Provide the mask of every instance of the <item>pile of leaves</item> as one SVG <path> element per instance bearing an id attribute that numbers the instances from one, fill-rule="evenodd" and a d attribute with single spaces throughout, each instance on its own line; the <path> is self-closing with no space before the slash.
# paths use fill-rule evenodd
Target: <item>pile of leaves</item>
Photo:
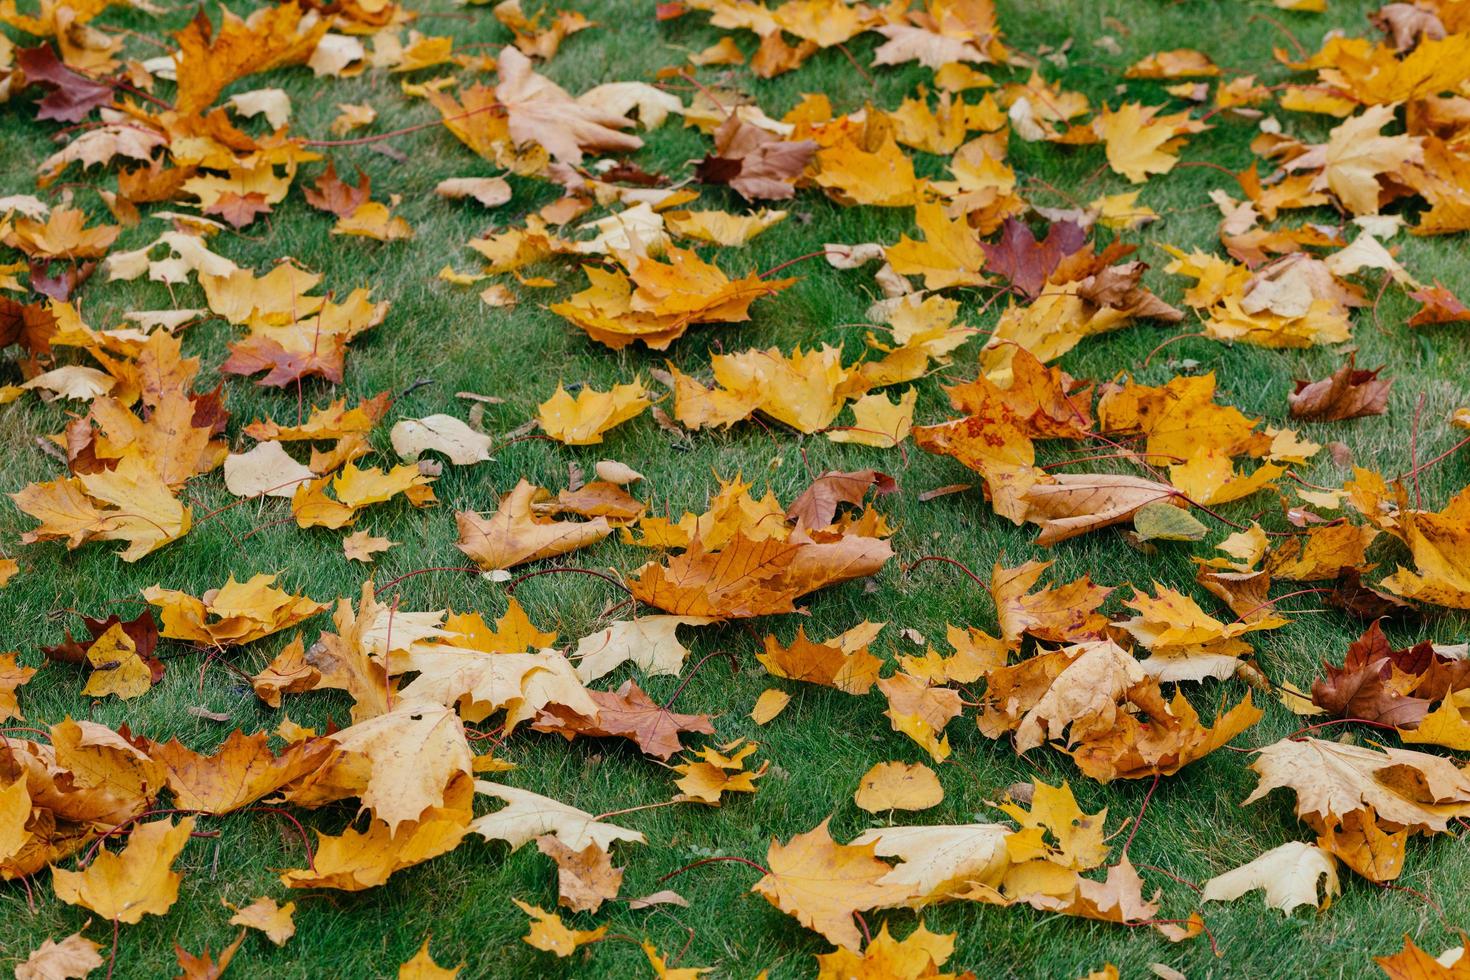
<path id="1" fill-rule="evenodd" d="M 607 928 L 606 903 L 654 910 L 691 904 L 674 888 L 625 897 L 621 861 L 639 861 L 640 810 L 759 807 L 763 781 L 809 760 L 772 758 L 744 723 L 770 725 L 813 687 L 880 705 L 890 760 L 864 774 L 852 800 L 872 825 L 835 839 L 828 820 L 780 835 L 763 854 L 709 856 L 759 873 L 749 891 L 824 941 L 811 966 L 823 976 L 933 977 L 986 956 L 908 919 L 940 902 L 1076 917 L 1217 947 L 1205 906 L 1261 889 L 1273 909 L 1328 908 L 1347 870 L 1375 885 L 1398 879 L 1420 836 L 1449 835 L 1469 810 L 1470 670 L 1451 630 L 1397 650 L 1381 624 L 1470 609 L 1470 487 L 1426 500 L 1420 474 L 1467 450 L 1470 411 L 1400 420 L 1412 465 L 1396 475 L 1357 465 L 1334 486 L 1307 482 L 1302 469 L 1347 447 L 1314 441 L 1313 426 L 1389 413 L 1394 374 L 1357 365 L 1354 330 L 1464 329 L 1470 308 L 1402 263 L 1396 238 L 1470 232 L 1470 13 L 1449 0 L 1386 5 L 1363 37 L 1329 33 L 1319 51 L 1276 52 L 1287 82 L 1269 85 L 1190 49 L 1153 52 L 1124 73 L 1159 99 L 1098 104 L 1050 79 L 1067 50 L 1020 51 L 988 1 L 675 0 L 635 14 L 719 31 L 718 42 L 650 75 L 569 92 L 546 65 L 616 26 L 511 0 L 457 16 L 493 19 L 505 44 L 464 46 L 409 4 L 288 0 L 241 15 L 200 11 L 151 52 L 106 4 L 45 0 L 34 15 L 0 4 L 0 102 L 55 145 L 29 186 L 0 196 L 0 402 L 54 471 L 9 493 L 25 530 L 1 544 L 0 589 L 57 561 L 137 563 L 158 581 L 132 597 L 136 614 L 57 608 L 71 622 L 33 653 L 1 655 L 0 742 L 0 878 L 79 909 L 76 931 L 28 951 L 17 977 L 109 975 L 131 927 L 178 902 L 181 855 L 233 813 L 301 828 L 302 860 L 227 921 L 243 931 L 221 952 L 176 950 L 183 977 L 217 977 L 257 939 L 283 946 L 301 917 L 330 914 L 288 895 L 376 890 L 401 871 L 473 847 L 488 861 L 533 842 L 545 861 L 545 895 L 507 896 L 497 909 L 546 958 L 590 957 L 600 943 L 635 942 L 657 976 L 697 977 L 678 952 Z M 331 234 L 380 242 L 384 278 L 415 233 L 400 196 L 334 156 L 426 128 L 467 172 L 435 186 L 436 207 L 495 216 L 438 275 L 504 331 L 541 291 L 572 284 L 547 305 L 576 345 L 628 370 L 608 389 L 536 378 L 536 416 L 507 434 L 487 430 L 482 394 L 464 415 L 403 413 L 404 393 L 340 390 L 359 347 L 407 330 L 378 281 L 348 285 L 283 253 L 265 267 L 235 261 L 247 233 L 276 248 L 272 218 L 308 208 L 331 214 Z M 520 440 L 590 446 L 633 424 L 658 430 L 673 452 L 757 425 L 789 456 L 814 436 L 883 456 L 883 466 L 813 472 L 785 499 L 736 473 L 696 473 L 704 508 L 677 516 L 632 461 L 604 459 L 550 487 L 527 476 L 451 498 L 463 564 L 375 581 L 370 565 L 395 543 L 363 526 L 368 515 L 435 508 L 446 467 L 473 469 Z M 1283 789 L 1294 797 L 1299 836 L 1185 893 L 1148 884 L 1128 853 L 1160 782 L 1228 747 L 1259 780 L 1246 804 Z M 1058 363 L 1100 334 L 1138 328 L 1229 345 L 1332 351 L 1337 368 L 1281 394 L 1277 422 L 1241 411 L 1214 373 L 1182 360 L 1162 385 L 1137 380 L 1148 361 L 1078 378 Z M 217 515 L 244 504 L 311 540 L 330 535 L 358 571 L 352 595 L 297 595 L 291 577 L 219 567 L 207 592 L 177 588 L 176 541 L 224 532 Z M 1138 817 L 1084 811 L 1066 778 L 993 787 L 989 819 L 948 825 L 922 819 L 969 760 L 949 740 L 961 727 L 1091 782 L 1144 781 Z M 199 751 L 161 733 L 147 696 L 184 657 L 232 672 L 277 719 Z M 596 814 L 517 785 L 515 755 L 554 755 L 575 739 L 636 751 L 659 802 Z M 874 298 L 853 341 L 742 347 L 740 330 L 802 281 L 801 262 L 837 268 Z M 889 510 L 894 497 L 961 497 L 967 520 L 1035 529 L 1034 554 L 975 571 L 908 538 Z M 1155 244 L 1183 300 L 1167 303 L 1132 233 L 1160 219 L 1139 194 L 1188 163 L 1225 172 L 1201 207 L 1218 213 L 1217 248 Z M 838 107 L 818 90 L 776 117 L 760 105 L 761 82 L 836 55 L 872 72 L 922 76 L 899 105 Z M 740 249 L 821 198 L 832 208 L 893 211 L 909 223 L 893 240 L 825 242 L 762 271 Z M 874 576 L 932 589 L 945 562 L 978 586 L 969 621 L 947 624 L 943 643 L 880 619 Z M 1308 614 L 1279 604 L 1309 592 L 1363 631 L 1303 690 L 1263 650 Z M 344 103 L 327 140 L 295 133 L 286 91 L 251 87 L 268 71 L 331 85 L 368 72 L 401 80 L 379 106 Z M 565 639 L 521 608 L 515 585 L 554 572 L 626 595 Z M 1028 177 L 1023 161 L 1042 153 L 1085 155 L 1138 189 L 1085 201 Z M 672 707 L 688 680 L 718 653 L 772 680 L 755 703 Z M 1051 558 L 1106 534 L 1159 561 L 1157 582 L 1126 582 L 1106 565 L 1066 582 Z M 390 589 L 417 573 L 475 574 L 482 609 L 411 609 Z M 634 159 L 650 130 L 681 124 L 703 147 L 678 173 L 649 173 Z M 834 636 L 785 625 L 825 589 L 871 615 Z M 1390 976 L 1458 976 L 1457 949 L 1435 961 L 1412 942 L 1381 961 Z M 1252 162 L 1239 170 L 1181 156 L 1211 130 L 1229 133 Z M 170 287 L 171 307 L 98 314 L 142 278 Z M 960 481 L 926 489 L 908 480 L 910 445 Z M 24 703 L 38 673 L 73 706 L 46 718 Z M 419 110 L 422 124 L 363 136 L 389 101 Z M 1275 742 L 1254 736 L 1267 711 L 1311 720 Z M 1418 304 L 1408 323 L 1379 323 L 1379 302 L 1391 290 Z M 86 698 L 129 702 L 127 725 L 90 721 Z M 317 729 L 291 721 L 289 708 L 318 699 L 339 716 Z M 400 977 L 448 976 L 425 941 Z M 945 401 L 917 416 L 923 379 L 939 372 Z M 1421 462 L 1416 441 L 1432 428 L 1452 448 Z M 644 689 L 658 675 L 684 678 L 662 702 Z M 220 357 L 201 335 L 213 320 L 228 337 Z M 721 648 L 690 665 L 691 635 Z"/>

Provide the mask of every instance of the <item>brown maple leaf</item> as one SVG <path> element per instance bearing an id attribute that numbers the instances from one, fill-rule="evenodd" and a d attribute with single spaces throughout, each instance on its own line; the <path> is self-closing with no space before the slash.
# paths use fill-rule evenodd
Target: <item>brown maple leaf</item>
<path id="1" fill-rule="evenodd" d="M 794 836 L 786 845 L 773 841 L 766 860 L 770 871 L 751 889 L 834 944 L 857 950 L 862 940 L 852 914 L 856 911 L 898 904 L 909 896 L 909 885 L 883 884 L 882 879 L 893 869 L 875 856 L 875 842 L 858 846 L 837 844 L 828 833 L 828 819 L 810 831 Z"/>
<path id="2" fill-rule="evenodd" d="M 586 718 L 560 704 L 547 705 L 537 717 L 532 726 L 536 731 L 560 733 L 570 739 L 580 735 L 595 737 L 624 737 L 634 741 L 645 754 L 664 761 L 683 749 L 679 736 L 686 732 L 715 734 L 708 715 L 675 713 L 654 701 L 630 679 L 615 692 L 588 690 L 588 694 L 597 707 L 596 717 Z"/>
<path id="3" fill-rule="evenodd" d="M 1437 281 L 1433 286 L 1410 292 L 1409 296 L 1422 304 L 1421 308 L 1409 319 L 1408 325 L 1416 327 L 1421 325 L 1470 321 L 1470 307 L 1466 307 L 1452 292 Z"/>
<path id="4" fill-rule="evenodd" d="M 890 475 L 871 469 L 851 472 L 829 471 L 817 477 L 786 511 L 787 520 L 800 522 L 809 528 L 823 528 L 832 524 L 838 509 L 843 504 L 860 506 L 869 489 L 874 489 L 875 497 L 895 492 L 899 486 Z"/>
<path id="5" fill-rule="evenodd" d="M 204 209 L 205 214 L 218 216 L 237 229 L 250 225 L 262 214 L 271 213 L 272 207 L 265 195 L 257 192 L 241 194 L 230 190 L 220 194 L 216 200 Z"/>
<path id="6" fill-rule="evenodd" d="M 1380 623 L 1376 621 L 1349 646 L 1341 667 L 1324 662 L 1325 675 L 1313 683 L 1312 701 L 1335 717 L 1354 718 L 1411 728 L 1423 720 L 1432 704 L 1470 685 L 1470 663 L 1443 656 L 1427 641 L 1408 648 L 1394 649 L 1383 632 Z"/>
<path id="7" fill-rule="evenodd" d="M 485 570 L 506 569 L 522 563 L 567 553 L 593 544 L 611 533 L 612 528 L 606 518 L 598 517 L 586 522 L 554 521 L 538 517 L 533 511 L 533 501 L 547 492 L 523 479 L 502 500 L 496 513 L 487 518 L 469 510 L 456 513 L 459 535 L 456 546 Z"/>
<path id="8" fill-rule="evenodd" d="M 1355 369 L 1355 353 L 1327 378 L 1316 381 L 1297 380 L 1294 384 L 1294 391 L 1287 396 L 1292 417 L 1318 421 L 1339 421 L 1366 416 L 1386 414 L 1388 407 L 1388 399 L 1393 380 L 1379 378 L 1382 367 L 1371 371 Z"/>
<path id="9" fill-rule="evenodd" d="M 559 904 L 575 912 L 594 912 L 606 901 L 616 899 L 623 880 L 623 868 L 612 867 L 610 853 L 595 841 L 579 851 L 569 847 L 558 837 L 550 833 L 536 838 L 537 849 L 557 863 Z"/>
<path id="10" fill-rule="evenodd" d="M 40 85 L 48 90 L 38 104 L 37 119 L 74 123 L 80 122 L 96 107 L 110 103 L 113 97 L 112 86 L 92 80 L 65 66 L 48 43 L 36 47 L 14 51 L 15 64 L 20 70 L 26 83 Z"/>
<path id="11" fill-rule="evenodd" d="M 795 196 L 795 183 L 816 153 L 817 145 L 813 140 L 788 141 L 742 120 L 735 114 L 730 114 L 715 133 L 715 150 L 696 167 L 696 179 L 703 183 L 728 185 L 748 201 L 789 199 Z"/>
<path id="12" fill-rule="evenodd" d="M 1012 287 L 1028 298 L 1035 298 L 1041 291 L 1049 277 L 1065 257 L 1081 249 L 1086 242 L 1086 233 L 1081 227 L 1070 221 L 1057 222 L 1050 227 L 1044 239 L 1039 243 L 1028 225 L 1013 218 L 1007 218 L 1004 224 L 1000 240 L 996 243 L 980 243 L 986 255 L 986 268 L 1008 279 Z"/>
<path id="13" fill-rule="evenodd" d="M 358 167 L 358 180 L 356 185 L 346 183 L 339 178 L 333 161 L 329 161 L 326 169 L 311 187 L 303 187 L 302 192 L 307 201 L 313 207 L 343 217 L 350 216 L 361 205 L 369 199 L 371 190 L 371 178 Z"/>
<path id="14" fill-rule="evenodd" d="M 248 736 L 236 728 L 212 755 L 202 755 L 183 746 L 176 738 L 166 743 L 147 742 L 147 750 L 150 757 L 165 767 L 169 787 L 178 807 L 218 815 L 240 809 L 321 766 L 334 751 L 333 743 L 323 738 L 294 743 L 277 756 L 267 747 L 267 734 L 260 732 Z"/>

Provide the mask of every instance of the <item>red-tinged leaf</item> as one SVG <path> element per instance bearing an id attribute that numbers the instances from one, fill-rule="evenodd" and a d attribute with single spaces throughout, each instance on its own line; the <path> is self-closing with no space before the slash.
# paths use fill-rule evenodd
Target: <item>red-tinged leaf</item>
<path id="1" fill-rule="evenodd" d="M 36 47 L 15 51 L 15 63 L 29 83 L 44 85 L 50 89 L 38 104 L 37 119 L 76 123 L 86 117 L 93 109 L 112 101 L 113 91 L 112 86 L 94 81 L 66 67 L 48 43 Z"/>
<path id="2" fill-rule="evenodd" d="M 715 734 L 708 714 L 677 714 L 655 702 L 631 680 L 624 683 L 616 692 L 592 691 L 587 692 L 599 708 L 596 718 L 585 718 L 560 705 L 550 705 L 542 710 L 532 726 L 536 731 L 560 733 L 570 738 L 580 735 L 599 737 L 623 737 L 634 741 L 645 754 L 665 761 L 683 749 L 679 736 L 686 732 Z"/>
<path id="3" fill-rule="evenodd" d="M 96 261 L 85 261 L 74 265 L 66 263 L 54 263 L 43 260 L 30 260 L 29 282 L 33 291 L 59 302 L 67 302 L 81 285 L 89 279 L 98 266 Z M 60 270 L 53 273 L 52 269 Z"/>
<path id="4" fill-rule="evenodd" d="M 23 304 L 8 297 L 0 296 L 0 348 L 17 343 L 32 355 L 45 355 L 51 352 L 50 340 L 56 331 L 57 324 L 56 317 L 44 303 Z"/>
<path id="5" fill-rule="evenodd" d="M 1450 290 L 1437 281 L 1433 287 L 1426 287 L 1408 294 L 1411 298 L 1423 304 L 1408 322 L 1410 326 L 1470 321 L 1470 307 L 1466 307 Z"/>
<path id="6" fill-rule="evenodd" d="M 1086 242 L 1086 232 L 1074 222 L 1064 221 L 1051 225 L 1046 238 L 1039 243 L 1028 225 L 1009 217 L 1004 224 L 1001 237 L 998 243 L 980 243 L 986 255 L 986 269 L 1004 277 L 1026 297 L 1033 298 L 1040 293 L 1050 275 L 1065 257 L 1079 251 Z"/>
<path id="7" fill-rule="evenodd" d="M 268 213 L 273 209 L 262 193 L 252 192 L 241 195 L 233 192 L 225 192 L 212 204 L 204 209 L 204 214 L 218 216 L 237 229 L 251 225 L 260 214 Z"/>
<path id="8" fill-rule="evenodd" d="M 231 345 L 231 355 L 219 369 L 224 372 L 241 375 L 250 375 L 263 371 L 269 373 L 257 383 L 263 386 L 282 387 L 301 378 L 319 376 L 334 383 L 341 383 L 346 342 L 340 337 L 321 336 L 316 349 L 302 352 L 288 351 L 272 338 L 254 335 Z"/>
<path id="9" fill-rule="evenodd" d="M 1327 378 L 1316 381 L 1296 381 L 1294 392 L 1287 396 L 1292 417 L 1318 421 L 1339 421 L 1366 416 L 1385 414 L 1393 380 L 1378 378 L 1383 367 L 1370 371 L 1355 369 L 1355 354 Z"/>
<path id="10" fill-rule="evenodd" d="M 336 173 L 334 163 L 329 161 L 327 168 L 312 187 L 303 187 L 302 191 L 308 203 L 313 207 L 343 217 L 348 217 L 370 198 L 371 178 L 359 168 L 357 185 L 353 185 L 342 181 Z"/>
<path id="11" fill-rule="evenodd" d="M 787 520 L 799 521 L 809 528 L 825 528 L 833 522 L 838 508 L 844 504 L 859 506 L 870 488 L 879 496 L 895 492 L 898 488 L 897 482 L 890 475 L 871 469 L 850 472 L 829 471 L 816 478 L 808 488 L 789 507 L 786 513 Z"/>

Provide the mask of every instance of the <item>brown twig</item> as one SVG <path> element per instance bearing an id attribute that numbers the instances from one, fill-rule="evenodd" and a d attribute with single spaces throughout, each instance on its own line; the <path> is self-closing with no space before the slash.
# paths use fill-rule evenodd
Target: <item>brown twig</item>
<path id="1" fill-rule="evenodd" d="M 770 870 L 756 862 L 742 857 L 730 855 L 728 856 L 716 856 L 703 859 L 684 866 L 672 872 L 657 879 L 657 883 L 661 883 L 688 871 L 706 864 L 721 862 L 734 862 L 743 864 L 761 872 L 768 877 L 772 874 Z"/>
<path id="2" fill-rule="evenodd" d="M 1157 772 L 1144 798 L 1138 816 L 1133 822 L 1132 829 L 1122 849 L 1122 854 L 1126 857 L 1129 849 L 1143 820 L 1153 795 L 1159 784 L 1161 776 Z"/>
<path id="3" fill-rule="evenodd" d="M 936 561 L 949 564 L 958 568 L 983 588 L 989 591 L 990 585 L 963 563 L 950 557 L 938 555 L 926 555 L 902 567 L 903 572 L 907 574 L 920 564 L 930 561 Z"/>

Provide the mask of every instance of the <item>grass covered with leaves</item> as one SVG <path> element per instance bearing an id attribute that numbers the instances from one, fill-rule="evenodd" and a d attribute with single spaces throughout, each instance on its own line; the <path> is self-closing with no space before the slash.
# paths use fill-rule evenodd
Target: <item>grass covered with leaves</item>
<path id="1" fill-rule="evenodd" d="M 919 814 L 868 814 L 853 804 L 860 777 L 881 761 L 932 762 L 920 747 L 890 726 L 884 698 L 772 678 L 755 658 L 762 636 L 828 638 L 867 619 L 889 624 L 870 650 L 886 661 L 923 652 L 906 630 L 939 646 L 947 623 L 998 632 L 995 606 L 981 587 L 939 556 L 989 577 L 992 566 L 1051 559 L 1053 583 L 1087 576 L 1117 590 L 1103 609 L 1121 618 L 1130 589 L 1177 588 L 1226 621 L 1233 616 L 1195 584 L 1195 564 L 1239 524 L 1290 533 L 1294 483 L 1213 508 L 1204 541 L 1135 548 L 1114 528 L 1039 548 L 1034 530 L 995 515 L 968 468 L 914 447 L 872 449 L 751 421 L 675 439 L 646 413 L 586 447 L 512 439 L 560 383 L 604 390 L 667 366 L 705 377 L 714 352 L 837 344 L 856 357 L 881 292 L 869 268 L 840 272 L 817 257 L 790 266 L 791 288 L 756 301 L 748 324 L 694 328 L 665 352 L 606 348 L 545 307 L 584 287 L 575 259 L 560 257 L 522 270 L 556 282 L 539 290 L 500 276 L 521 302 L 496 309 L 436 274 L 479 267 L 468 239 L 522 223 L 562 192 L 545 180 L 511 175 L 512 200 L 492 210 L 434 195 L 441 180 L 504 173 L 435 124 L 381 141 L 318 149 L 345 176 L 360 168 L 415 233 L 395 243 L 330 235 L 335 220 L 300 197 L 323 164 L 306 164 L 286 200 L 248 227 L 212 238 L 212 249 L 258 274 L 289 255 L 339 297 L 364 284 L 390 305 L 383 323 L 352 341 L 340 385 L 313 378 L 274 389 L 219 371 L 241 330 L 214 316 L 183 331 L 184 353 L 201 359 L 200 392 L 224 380 L 232 451 L 253 445 L 240 430 L 255 418 L 294 424 L 304 407 L 389 392 L 398 395 L 363 465 L 398 463 L 387 434 L 393 420 L 469 412 L 461 391 L 502 398 L 482 411 L 494 459 L 442 469 L 430 509 L 397 499 L 365 510 L 354 527 L 397 542 L 369 567 L 343 557 L 343 531 L 298 528 L 287 500 L 231 496 L 217 470 L 187 483 L 195 529 L 132 564 L 106 544 L 19 543 L 35 521 L 0 507 L 0 546 L 22 569 L 0 592 L 7 646 L 31 667 L 85 616 L 137 615 L 142 591 L 155 585 L 197 594 L 261 572 L 320 602 L 357 597 L 369 575 L 396 609 L 505 613 L 507 583 L 436 568 L 460 566 L 455 513 L 492 510 L 520 479 L 556 490 L 604 458 L 635 467 L 651 513 L 704 512 L 720 476 L 739 476 L 788 503 L 821 472 L 879 468 L 900 486 L 875 504 L 893 528 L 894 557 L 874 576 L 811 594 L 800 614 L 684 630 L 691 652 L 682 677 L 618 673 L 595 686 L 633 676 L 655 701 L 713 718 L 713 744 L 751 738 L 769 767 L 755 794 L 631 812 L 611 819 L 644 835 L 647 845 L 617 845 L 622 898 L 563 920 L 580 930 L 606 926 L 610 936 L 561 960 L 521 942 L 529 922 L 510 900 L 556 909 L 556 869 L 540 851 L 476 838 L 363 892 L 282 887 L 280 870 L 304 867 L 303 840 L 290 819 L 257 810 L 202 818 L 175 866 L 183 878 L 172 911 L 120 928 L 112 976 L 172 976 L 175 948 L 220 950 L 238 935 L 227 910 L 265 895 L 297 902 L 295 937 L 280 948 L 251 933 L 229 969 L 242 977 L 390 976 L 430 937 L 434 958 L 471 976 L 646 976 L 645 939 L 682 967 L 711 967 L 717 976 L 807 977 L 830 944 L 750 891 L 761 872 L 717 856 L 767 863 L 768 849 L 829 819 L 838 842 L 885 823 L 964 824 L 1002 819 L 993 807 L 1015 783 L 1069 781 L 1084 812 L 1104 811 L 1114 863 L 1124 848 L 1171 920 L 1200 911 L 1211 935 L 1171 944 L 1152 929 L 960 900 L 923 909 L 924 926 L 955 938 L 948 970 L 986 976 L 1081 977 L 1110 963 L 1131 978 L 1162 962 L 1190 976 L 1326 976 L 1365 972 L 1409 935 L 1433 953 L 1460 941 L 1470 858 L 1453 833 L 1411 840 L 1400 877 L 1380 887 L 1341 868 L 1342 892 L 1327 910 L 1280 914 L 1255 896 L 1201 905 L 1196 886 L 1282 843 L 1313 838 L 1284 791 L 1242 808 L 1257 781 L 1242 753 L 1220 750 L 1165 778 L 1093 782 L 1060 752 L 982 737 L 969 710 L 946 728 L 952 755 L 936 766 L 944 800 Z M 1465 433 L 1445 423 L 1470 388 L 1464 324 L 1409 329 L 1416 302 L 1374 270 L 1360 276 L 1371 304 L 1351 313 L 1356 362 L 1394 379 L 1386 413 L 1343 422 L 1293 423 L 1286 413 L 1294 378 L 1324 378 L 1342 364 L 1345 344 L 1284 351 L 1199 337 L 1195 315 L 1167 327 L 1144 321 L 1085 340 L 1056 363 L 1074 378 L 1107 381 L 1125 372 L 1142 385 L 1215 371 L 1219 402 L 1350 451 L 1353 464 L 1393 477 L 1448 451 Z M 1311 52 L 1332 29 L 1364 34 L 1372 4 L 1335 0 L 1324 14 L 1280 12 L 1266 3 L 997 2 L 1008 47 L 1041 57 L 1038 72 L 1099 106 L 1133 102 L 1190 109 L 1155 80 L 1123 80 L 1126 67 L 1155 52 L 1189 46 L 1267 86 L 1299 78 L 1272 57 L 1291 32 Z M 349 724 L 350 697 L 333 691 L 290 696 L 274 711 L 241 678 L 267 666 L 289 632 L 211 658 L 190 643 L 163 640 L 164 678 L 139 699 L 83 697 L 85 669 L 51 662 L 19 692 L 25 725 L 43 729 L 72 716 L 210 752 L 230 733 Z M 1010 139 L 1008 158 L 1026 202 L 1060 210 L 1133 189 L 1161 218 L 1137 230 L 1094 232 L 1138 247 L 1148 288 L 1180 308 L 1187 280 L 1162 274 L 1168 247 L 1220 254 L 1214 188 L 1241 196 L 1232 174 L 1251 166 L 1256 123 L 1224 113 L 1182 149 L 1183 165 L 1138 187 L 1106 168 L 1103 148 Z M 494 748 L 515 770 L 488 777 L 600 815 L 669 801 L 675 776 L 622 739 L 565 739 L 521 728 Z M 611 81 L 646 81 L 727 35 L 699 12 L 659 22 L 650 3 L 564 2 L 597 22 L 535 68 L 574 94 Z M 698 69 L 700 84 L 736 86 L 777 119 L 811 93 L 825 93 L 835 113 L 896 106 L 934 78 L 918 63 L 868 68 L 881 38 L 867 32 L 771 80 L 739 67 Z M 437 122 L 440 114 L 399 87 L 456 71 L 449 63 L 402 76 L 376 68 L 354 78 L 318 78 L 300 65 L 252 75 L 224 91 L 279 87 L 291 97 L 291 133 L 326 140 L 339 103 L 371 104 L 377 121 L 352 138 Z M 916 233 L 913 208 L 848 207 L 806 187 L 784 206 L 792 215 L 742 248 L 701 248 L 733 277 L 770 269 L 832 243 L 893 242 Z M 1308 594 L 1277 604 L 1291 624 L 1248 636 L 1261 674 L 1305 691 L 1368 625 Z M 6 967 L 85 926 L 107 958 L 112 925 L 56 898 L 46 871 L 0 885 L 0 959 Z M 563 650 L 609 623 L 623 593 L 591 576 L 547 573 L 515 585 L 514 597 Z M 9 493 L 65 474 L 54 452 L 38 445 L 86 408 L 29 394 L 0 409 L 0 488 Z M 916 383 L 916 425 L 955 416 L 941 386 L 975 377 L 977 354 L 1006 304 L 989 289 L 956 289 L 961 322 L 982 332 Z M 129 311 L 205 307 L 199 285 L 107 280 L 100 273 L 75 294 L 87 324 L 111 328 Z M 36 193 L 35 174 L 61 124 L 37 121 L 29 94 L 0 107 L 0 195 Z M 416 26 L 470 54 L 494 54 L 511 37 L 486 8 L 427 3 Z M 1389 242 L 1415 279 L 1470 296 L 1462 238 L 1401 235 Z M 684 181 L 711 139 L 673 118 L 626 157 L 649 173 Z M 97 23 L 125 30 L 128 57 L 155 58 L 192 13 L 111 10 Z M 1465 641 L 1466 615 L 1432 607 L 1385 625 L 1394 646 Z M 54 207 L 67 196 L 94 221 L 111 220 L 97 190 L 116 188 L 115 168 L 72 171 L 38 194 Z M 1407 493 L 1437 511 L 1470 481 L 1470 452 L 1458 451 L 1416 476 Z M 613 536 L 586 550 L 510 572 L 569 564 L 629 573 L 652 555 Z M 1258 689 L 1265 717 L 1232 745 L 1262 747 L 1312 724 Z M 332 835 L 367 823 L 353 800 L 289 812 L 309 830 Z M 1235 678 L 1184 686 L 1206 719 L 1248 690 Z M 1339 120 L 1265 106 L 1291 135 L 1320 144 Z M 1351 472 L 1324 450 L 1293 470 L 1308 484 L 1338 488 Z M 1113 452 L 1108 444 L 1040 443 L 1039 465 Z M 738 212 L 748 205 L 728 187 L 695 184 L 697 208 Z M 792 703 L 765 726 L 749 718 L 758 695 L 776 686 Z M 866 926 L 908 936 L 919 913 L 867 911 Z M 146 217 L 120 234 L 114 252 L 148 244 L 165 225 Z M 1099 459 L 1066 470 L 1145 475 L 1127 459 Z M 630 909 L 628 901 L 671 887 L 689 904 Z M 1381 539 L 1370 554 L 1386 570 L 1408 561 L 1401 545 Z M 943 178 L 947 157 L 912 152 L 920 176 Z M 1027 68 L 983 65 L 1001 83 L 1025 81 Z M 1338 228 L 1338 212 L 1320 206 L 1298 216 Z M 309 646 L 330 623 L 325 613 L 300 627 Z M 1360 728 L 1353 737 L 1398 745 L 1397 734 Z M 923 492 L 958 482 L 976 487 L 924 500 Z M 1278 583 L 1276 595 L 1322 583 Z M 749 55 L 754 35 L 732 34 Z"/>

